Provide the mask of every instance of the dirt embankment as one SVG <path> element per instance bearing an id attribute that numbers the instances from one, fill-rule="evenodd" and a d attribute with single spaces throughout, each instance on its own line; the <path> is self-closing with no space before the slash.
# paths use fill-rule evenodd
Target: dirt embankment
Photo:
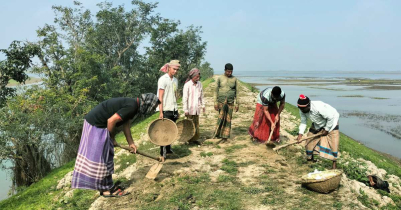
<path id="1" fill-rule="evenodd" d="M 206 114 L 201 115 L 200 120 L 202 145 L 187 145 L 176 142 L 173 148 L 176 154 L 166 161 L 156 180 L 149 180 L 144 177 L 155 161 L 138 156 L 136 162 L 120 172 L 113 177 L 125 180 L 125 185 L 131 194 L 121 198 L 108 198 L 98 197 L 92 205 L 90 209 L 360 209 L 377 208 L 394 204 L 392 199 L 378 193 L 373 189 L 355 180 L 350 179 L 343 175 L 341 185 L 339 189 L 329 194 L 321 194 L 313 192 L 301 187 L 300 177 L 320 166 L 306 163 L 302 145 L 297 145 L 281 150 L 278 154 L 270 147 L 252 142 L 247 132 L 253 118 L 257 95 L 241 85 L 240 101 L 241 101 L 240 111 L 233 115 L 231 138 L 229 142 L 217 144 L 218 139 L 212 139 L 217 113 L 214 109 L 212 99 L 215 82 L 206 87 Z M 351 160 L 348 155 L 340 151 L 341 160 L 338 164 L 347 164 L 354 161 L 360 161 L 369 166 L 369 173 L 378 174 L 390 182 L 392 192 L 401 196 L 400 178 L 396 176 L 387 175 L 385 170 L 379 169 L 369 161 L 361 160 Z M 294 138 L 288 131 L 293 130 L 298 124 L 295 117 L 284 111 L 281 116 L 281 134 L 282 144 Z M 144 134 L 137 144 L 143 145 L 149 142 Z M 116 152 L 116 159 L 128 152 L 121 150 Z M 155 146 L 148 151 L 158 151 L 158 147 Z"/>

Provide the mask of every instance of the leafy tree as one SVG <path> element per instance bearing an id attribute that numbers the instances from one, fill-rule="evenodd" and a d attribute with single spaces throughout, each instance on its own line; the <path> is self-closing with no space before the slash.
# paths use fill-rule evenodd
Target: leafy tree
<path id="1" fill-rule="evenodd" d="M 34 46 L 17 41 L 13 41 L 10 45 L 8 49 L 0 49 L 0 52 L 4 53 L 7 58 L 6 60 L 0 62 L 0 107 L 4 106 L 6 102 L 7 98 L 11 97 L 15 95 L 15 89 L 13 88 L 6 87 L 10 80 L 12 79 L 20 83 L 24 83 L 28 79 L 28 75 L 26 74 L 26 70 L 30 67 L 32 63 L 31 58 L 37 53 L 39 49 L 35 46 Z"/>
<path id="2" fill-rule="evenodd" d="M 156 92 L 157 80 L 161 75 L 160 67 L 171 59 L 181 59 L 182 67 L 178 76 L 181 87 L 189 70 L 194 67 L 207 69 L 209 75 L 212 70 L 207 62 L 201 64 L 206 50 L 206 42 L 202 42 L 200 35 L 202 32 L 200 27 L 189 26 L 186 30 L 178 29 L 180 22 L 165 19 L 154 13 L 157 3 L 147 3 L 137 0 L 132 1 L 133 9 L 128 11 L 122 6 L 113 7 L 112 3 L 106 2 L 98 4 L 100 10 L 94 15 L 75 0 L 74 7 L 53 6 L 56 16 L 54 25 L 46 24 L 36 32 L 40 41 L 32 42 L 13 42 L 8 50 L 1 50 L 7 54 L 7 60 L 0 62 L 2 80 L 8 82 L 8 78 L 16 78 L 17 81 L 24 82 L 27 78 L 25 72 L 29 68 L 43 76 L 43 85 L 25 89 L 22 95 L 9 94 L 7 103 L 3 102 L 4 107 L 0 111 L 0 160 L 11 160 L 14 164 L 15 186 L 28 185 L 38 180 L 52 168 L 58 166 L 75 157 L 79 145 L 84 115 L 100 102 L 113 97 L 135 97 L 144 92 Z M 138 49 L 148 37 L 150 46 L 146 48 L 146 53 L 140 54 Z M 34 64 L 30 61 L 35 56 L 40 61 Z"/>

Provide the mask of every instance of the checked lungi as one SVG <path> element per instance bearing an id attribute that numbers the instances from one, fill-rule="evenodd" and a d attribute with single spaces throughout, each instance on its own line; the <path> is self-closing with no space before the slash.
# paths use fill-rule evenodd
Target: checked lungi
<path id="1" fill-rule="evenodd" d="M 82 134 L 80 144 L 76 161 L 71 184 L 72 188 L 89 189 L 103 191 L 107 191 L 113 186 L 112 175 L 114 172 L 114 164 L 113 160 L 114 154 L 114 147 L 109 131 L 105 128 L 98 128 L 89 124 L 85 119 Z"/>
<path id="2" fill-rule="evenodd" d="M 218 103 L 219 114 L 218 119 L 216 126 L 215 137 L 220 138 L 228 138 L 230 137 L 231 125 L 232 114 L 233 114 L 234 103 L 227 103 L 228 107 L 228 110 L 223 109 L 224 103 Z"/>
<path id="3" fill-rule="evenodd" d="M 317 137 L 307 140 L 305 145 L 306 153 L 309 159 L 311 158 L 313 154 L 318 154 L 321 156 L 320 157 L 334 161 L 337 160 L 339 144 L 340 133 L 338 129 L 336 129 L 329 132 L 327 136 L 323 136 Z M 307 136 L 316 135 L 311 132 L 308 132 Z"/>

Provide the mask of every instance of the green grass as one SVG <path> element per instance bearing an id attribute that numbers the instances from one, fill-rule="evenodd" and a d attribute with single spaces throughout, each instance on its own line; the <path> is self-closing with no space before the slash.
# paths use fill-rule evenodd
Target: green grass
<path id="1" fill-rule="evenodd" d="M 209 85 L 210 84 L 216 81 L 212 78 L 209 78 L 203 81 L 202 82 L 203 89 L 207 88 Z"/>
<path id="2" fill-rule="evenodd" d="M 232 145 L 234 146 L 230 146 L 226 148 L 225 149 L 226 153 L 232 153 L 236 150 L 237 150 L 247 147 L 247 145 Z"/>
<path id="3" fill-rule="evenodd" d="M 218 182 L 234 182 L 236 179 L 234 176 L 226 175 L 219 175 L 217 179 Z"/>
<path id="4" fill-rule="evenodd" d="M 0 202 L 0 209 L 55 209 L 59 207 L 63 208 L 74 209 L 88 209 L 93 201 L 95 197 L 96 191 L 88 190 L 76 190 L 72 198 L 68 199 L 61 197 L 55 200 L 53 199 L 61 195 L 62 190 L 57 190 L 56 188 L 58 181 L 62 178 L 69 172 L 73 170 L 75 164 L 75 160 L 73 160 L 61 167 L 54 170 L 44 178 L 28 187 L 23 191 L 7 199 Z"/>
<path id="5" fill-rule="evenodd" d="M 63 198 L 64 195 L 62 190 L 57 190 L 56 188 L 58 181 L 64 177 L 69 172 L 74 170 L 75 160 L 73 160 L 59 168 L 53 170 L 46 176 L 38 182 L 33 184 L 22 191 L 11 197 L 0 202 L 0 209 L 19 209 L 23 210 L 28 209 L 55 209 L 59 208 L 66 209 L 88 209 L 95 199 L 97 191 L 91 190 L 75 190 L 73 196 L 67 200 Z M 143 120 L 139 120 L 135 123 L 133 125 L 131 129 L 134 140 L 139 139 L 142 133 L 146 132 L 149 123 L 158 117 L 158 114 L 155 114 Z M 129 164 L 133 164 L 136 160 L 136 155 L 123 155 L 121 160 L 117 160 L 121 165 L 120 170 L 125 169 Z M 116 141 L 121 144 L 127 144 L 123 133 L 116 134 Z M 148 143 L 143 146 L 141 145 L 138 149 L 147 150 L 155 145 Z M 185 151 L 187 149 L 181 149 Z M 180 151 L 181 148 L 177 149 Z"/>
<path id="6" fill-rule="evenodd" d="M 213 156 L 213 153 L 211 152 L 206 152 L 208 153 L 204 152 L 201 152 L 200 155 L 202 157 L 209 157 Z"/>
<path id="7" fill-rule="evenodd" d="M 115 164 L 120 166 L 116 171 L 115 169 L 115 173 L 118 173 L 122 171 L 128 167 L 136 162 L 136 155 L 134 154 L 122 154 L 117 160 Z"/>
<path id="8" fill-rule="evenodd" d="M 236 175 L 238 171 L 238 165 L 235 161 L 231 161 L 227 159 L 224 159 L 222 162 L 223 164 L 221 168 L 221 170 L 225 171 L 231 175 Z"/>
<path id="9" fill-rule="evenodd" d="M 241 85 L 245 86 L 245 87 L 251 91 L 251 92 L 258 93 L 260 92 L 259 89 L 250 84 L 244 82 L 240 80 L 237 81 L 240 81 Z"/>
<path id="10" fill-rule="evenodd" d="M 238 192 L 238 188 L 233 185 L 220 190 L 219 187 L 220 183 L 211 183 L 208 173 L 203 173 L 199 175 L 190 175 L 182 177 L 172 181 L 169 186 L 164 186 L 167 188 L 175 188 L 168 194 L 170 195 L 151 202 L 144 206 L 138 207 L 139 208 L 148 210 L 149 209 L 192 209 L 196 206 L 201 209 L 242 209 L 241 196 L 240 192 Z"/>

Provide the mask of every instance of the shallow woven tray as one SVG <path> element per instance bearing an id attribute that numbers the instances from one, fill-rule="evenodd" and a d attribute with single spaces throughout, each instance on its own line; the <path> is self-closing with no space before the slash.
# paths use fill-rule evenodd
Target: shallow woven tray
<path id="1" fill-rule="evenodd" d="M 178 131 L 177 126 L 172 120 L 166 119 L 156 119 L 150 123 L 148 127 L 148 131 L 147 131 L 151 142 L 157 145 L 162 146 L 166 146 L 171 144 L 177 139 Z"/>
<path id="2" fill-rule="evenodd" d="M 177 122 L 178 134 L 178 141 L 183 142 L 187 142 L 195 136 L 196 130 L 195 126 L 192 120 L 187 119 L 183 119 L 183 120 Z"/>
<path id="3" fill-rule="evenodd" d="M 329 171 L 324 171 L 318 174 L 322 178 L 320 179 L 311 178 L 306 175 L 302 176 L 302 185 L 307 188 L 317 192 L 324 193 L 328 193 L 338 188 L 341 180 L 341 177 L 342 171 L 338 170 L 327 170 Z M 328 173 L 333 174 L 327 176 L 325 175 L 330 174 Z"/>

